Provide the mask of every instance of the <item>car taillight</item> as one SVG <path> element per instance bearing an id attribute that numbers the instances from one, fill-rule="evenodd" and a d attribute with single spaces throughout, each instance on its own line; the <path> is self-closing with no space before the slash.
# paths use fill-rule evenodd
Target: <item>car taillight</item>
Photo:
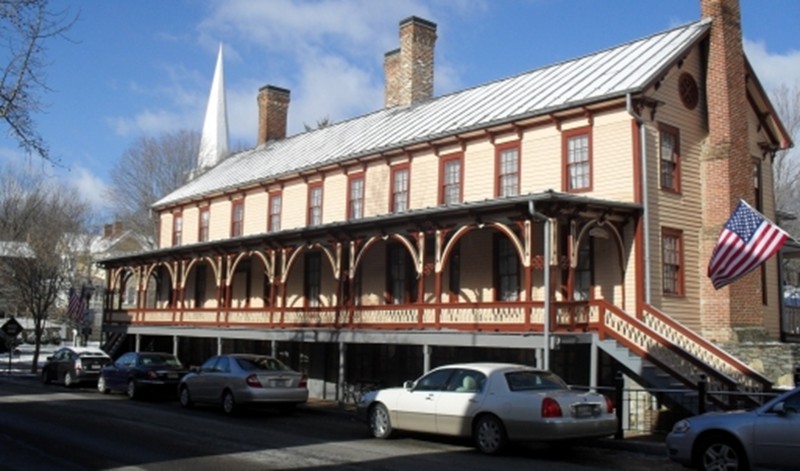
<path id="1" fill-rule="evenodd" d="M 607 413 L 611 414 L 612 413 L 614 412 L 614 405 L 612 399 L 608 396 L 604 396 L 606 403 L 607 409 Z"/>
<path id="2" fill-rule="evenodd" d="M 246 384 L 251 387 L 254 387 L 259 388 L 263 387 L 257 376 L 258 375 L 252 374 L 248 376 L 247 376 L 245 380 Z"/>
<path id="3" fill-rule="evenodd" d="M 557 401 L 551 398 L 547 397 L 543 399 L 541 409 L 541 414 L 543 418 L 553 418 L 562 417 L 562 411 Z"/>
<path id="4" fill-rule="evenodd" d="M 307 388 L 307 377 L 304 375 L 302 375 L 300 380 L 298 384 L 298 387 L 305 388 Z"/>

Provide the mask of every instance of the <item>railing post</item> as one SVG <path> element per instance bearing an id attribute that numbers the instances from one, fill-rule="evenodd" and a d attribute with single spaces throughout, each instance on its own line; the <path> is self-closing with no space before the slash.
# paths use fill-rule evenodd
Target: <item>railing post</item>
<path id="1" fill-rule="evenodd" d="M 615 411 L 617 419 L 617 430 L 614 437 L 615 439 L 620 440 L 624 438 L 623 423 L 624 380 L 622 372 L 618 371 L 615 376 L 614 380 L 615 388 Z"/>
<path id="2" fill-rule="evenodd" d="M 707 378 L 705 374 L 701 374 L 697 385 L 698 395 L 698 414 L 702 414 L 706 412 L 707 381 Z"/>

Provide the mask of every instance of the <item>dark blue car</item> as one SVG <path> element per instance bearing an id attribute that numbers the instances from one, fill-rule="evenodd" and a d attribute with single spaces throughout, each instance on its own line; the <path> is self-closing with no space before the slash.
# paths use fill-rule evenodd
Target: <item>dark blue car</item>
<path id="1" fill-rule="evenodd" d="M 128 352 L 103 368 L 98 379 L 98 390 L 104 394 L 113 391 L 121 391 L 126 393 L 130 399 L 136 399 L 147 393 L 155 393 L 172 397 L 177 395 L 177 386 L 181 378 L 186 374 L 187 370 L 177 357 L 173 354 L 161 352 Z"/>

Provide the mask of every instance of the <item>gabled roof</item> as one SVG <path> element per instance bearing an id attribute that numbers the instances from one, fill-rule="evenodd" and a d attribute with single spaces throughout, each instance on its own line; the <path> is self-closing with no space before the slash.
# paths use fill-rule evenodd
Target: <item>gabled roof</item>
<path id="1" fill-rule="evenodd" d="M 155 203 L 154 207 L 161 207 L 196 198 L 290 175 L 322 166 L 518 120 L 538 116 L 644 91 L 701 38 L 705 37 L 711 20 L 705 19 L 583 57 L 530 71 L 525 73 L 433 99 L 413 106 L 383 109 L 370 114 L 277 141 L 231 156 L 215 167 Z"/>

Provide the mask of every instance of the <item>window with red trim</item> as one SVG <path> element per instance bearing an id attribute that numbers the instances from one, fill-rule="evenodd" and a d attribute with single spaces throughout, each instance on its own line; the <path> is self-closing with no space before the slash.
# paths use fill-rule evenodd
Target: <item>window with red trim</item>
<path id="1" fill-rule="evenodd" d="M 495 295 L 497 301 L 518 301 L 521 287 L 520 264 L 518 254 L 509 238 L 504 236 L 496 236 L 495 241 L 495 278 L 496 282 Z"/>
<path id="2" fill-rule="evenodd" d="M 322 182 L 309 185 L 308 198 L 308 203 L 307 226 L 313 226 L 322 224 L 322 213 L 323 191 Z"/>
<path id="3" fill-rule="evenodd" d="M 662 275 L 663 293 L 669 295 L 684 296 L 684 272 L 683 237 L 682 230 L 667 228 L 662 228 Z"/>
<path id="4" fill-rule="evenodd" d="M 409 210 L 410 169 L 407 163 L 402 165 L 397 165 L 391 168 L 390 195 L 390 212 L 395 213 L 403 212 Z"/>
<path id="5" fill-rule="evenodd" d="M 586 127 L 567 131 L 562 134 L 563 144 L 564 179 L 563 184 L 564 191 L 573 192 L 590 191 L 592 187 L 592 143 L 591 128 Z"/>
<path id="6" fill-rule="evenodd" d="M 659 124 L 659 139 L 660 177 L 661 189 L 676 192 L 680 192 L 680 147 L 679 132 L 677 128 L 663 124 Z"/>
<path id="7" fill-rule="evenodd" d="M 174 212 L 173 215 L 173 231 L 172 246 L 178 246 L 182 244 L 182 240 L 183 220 L 181 212 Z"/>
<path id="8" fill-rule="evenodd" d="M 210 214 L 209 207 L 205 207 L 200 209 L 199 216 L 199 225 L 198 242 L 205 242 L 209 240 Z"/>
<path id="9" fill-rule="evenodd" d="M 281 230 L 282 197 L 282 192 L 278 191 L 270 193 L 269 201 L 268 228 L 269 232 L 276 232 Z"/>
<path id="10" fill-rule="evenodd" d="M 365 183 L 364 174 L 355 174 L 348 177 L 348 211 L 347 220 L 353 220 L 362 219 L 364 216 L 364 199 Z"/>
<path id="11" fill-rule="evenodd" d="M 243 235 L 244 211 L 244 200 L 233 201 L 232 207 L 231 222 L 231 237 L 239 237 Z"/>
<path id="12" fill-rule="evenodd" d="M 448 205 L 461 203 L 463 200 L 463 191 L 462 187 L 463 177 L 463 157 L 461 153 L 451 156 L 441 158 L 440 173 L 440 204 Z"/>
<path id="13" fill-rule="evenodd" d="M 496 146 L 496 163 L 495 167 L 496 177 L 496 189 L 495 193 L 497 197 L 515 196 L 519 194 L 520 158 L 519 160 L 520 150 L 519 142 L 515 142 Z"/>

